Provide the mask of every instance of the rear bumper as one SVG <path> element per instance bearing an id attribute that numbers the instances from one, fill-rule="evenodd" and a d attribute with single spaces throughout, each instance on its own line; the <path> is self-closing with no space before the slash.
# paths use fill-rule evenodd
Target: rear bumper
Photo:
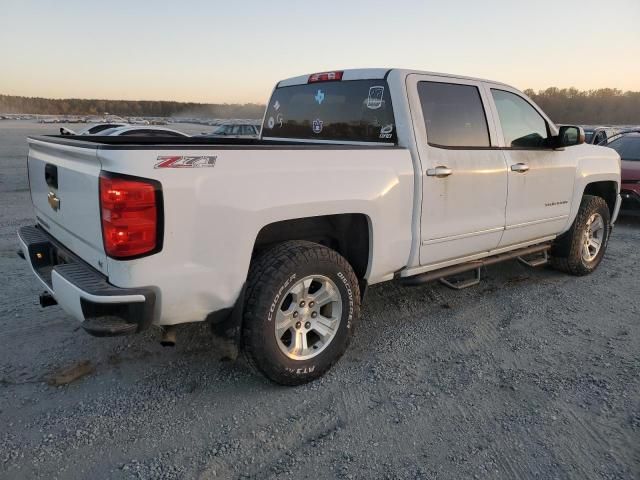
<path id="1" fill-rule="evenodd" d="M 29 264 L 33 273 L 45 289 L 66 312 L 81 322 L 82 327 L 89 333 L 96 336 L 116 336 L 137 333 L 147 328 L 153 323 L 156 294 L 152 288 L 122 289 L 109 284 L 105 277 L 79 258 L 59 244 L 48 234 L 36 226 L 27 226 L 19 229 L 18 238 L 24 257 Z"/>

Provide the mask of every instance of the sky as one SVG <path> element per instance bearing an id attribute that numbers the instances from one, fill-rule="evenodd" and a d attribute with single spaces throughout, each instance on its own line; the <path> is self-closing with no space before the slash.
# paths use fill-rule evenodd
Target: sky
<path id="1" fill-rule="evenodd" d="M 551 86 L 590 89 L 606 87 L 640 91 L 640 0 L 394 0 L 340 1 L 230 0 L 0 0 L 0 94 L 49 97 L 194 101 L 206 103 L 265 103 L 276 81 L 301 74 L 358 67 L 399 67 L 480 77 L 500 81 L 521 88 L 542 89 Z"/>

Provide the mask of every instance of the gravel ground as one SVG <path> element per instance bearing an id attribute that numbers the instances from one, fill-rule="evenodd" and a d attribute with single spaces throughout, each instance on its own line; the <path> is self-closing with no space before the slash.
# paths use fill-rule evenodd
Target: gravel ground
<path id="1" fill-rule="evenodd" d="M 0 331 L 0 478 L 344 478 L 639 479 L 640 475 L 640 256 L 640 220 L 621 219 L 615 231 L 602 267 L 590 277 L 574 278 L 544 268 L 530 269 L 514 261 L 488 268 L 480 286 L 457 292 L 438 284 L 408 289 L 389 283 L 370 288 L 357 335 L 345 357 L 325 378 L 299 388 L 280 388 L 251 373 L 242 362 L 224 362 L 203 324 L 182 328 L 177 349 L 160 348 L 156 331 L 121 339 L 99 339 L 88 336 L 56 306 L 42 310 L 36 301 L 39 290 L 24 261 L 16 257 L 16 227 L 33 222 L 25 169 L 26 135 L 56 130 L 56 126 L 4 120 L 0 125 Z M 66 386 L 51 386 L 46 381 L 57 371 L 90 360 L 94 372 Z"/>

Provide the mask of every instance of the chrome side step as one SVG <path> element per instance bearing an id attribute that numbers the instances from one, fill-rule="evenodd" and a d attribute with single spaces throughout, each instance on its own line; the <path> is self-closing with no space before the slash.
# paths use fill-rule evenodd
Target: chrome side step
<path id="1" fill-rule="evenodd" d="M 474 286 L 479 284 L 481 280 L 481 266 L 474 270 L 474 277 L 462 280 L 456 280 L 452 277 L 443 277 L 439 279 L 441 283 L 450 288 L 456 290 L 460 290 Z"/>
<path id="2" fill-rule="evenodd" d="M 440 280 L 444 284 L 456 289 L 466 288 L 470 286 L 477 285 L 480 281 L 480 268 L 513 259 L 525 259 L 530 256 L 544 254 L 545 263 L 548 260 L 547 253 L 551 247 L 551 242 L 535 245 L 464 263 L 443 268 L 413 276 L 398 279 L 401 284 L 407 286 L 416 286 L 436 280 Z M 459 282 L 453 282 L 446 279 L 453 276 L 468 272 L 475 270 L 476 274 L 473 279 L 463 280 Z M 527 265 L 536 266 L 541 264 L 542 258 L 536 258 L 528 261 Z"/>
<path id="3" fill-rule="evenodd" d="M 546 250 L 539 254 L 523 256 L 518 257 L 518 261 L 525 265 L 533 268 L 544 265 L 548 263 L 548 251 Z"/>

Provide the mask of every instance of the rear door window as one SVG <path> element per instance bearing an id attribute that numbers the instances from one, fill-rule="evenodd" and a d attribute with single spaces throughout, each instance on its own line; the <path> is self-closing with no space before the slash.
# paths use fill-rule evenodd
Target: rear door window
<path id="1" fill-rule="evenodd" d="M 358 142 L 393 144 L 397 143 L 396 128 L 389 88 L 384 79 L 322 82 L 276 88 L 268 106 L 262 130 L 263 138 L 290 139 L 298 139 L 311 141 Z"/>
<path id="2" fill-rule="evenodd" d="M 418 83 L 418 92 L 422 108 L 428 141 L 430 145 L 438 147 L 490 147 L 490 140 L 486 117 L 479 90 L 476 86 L 468 85 L 423 81 Z"/>

